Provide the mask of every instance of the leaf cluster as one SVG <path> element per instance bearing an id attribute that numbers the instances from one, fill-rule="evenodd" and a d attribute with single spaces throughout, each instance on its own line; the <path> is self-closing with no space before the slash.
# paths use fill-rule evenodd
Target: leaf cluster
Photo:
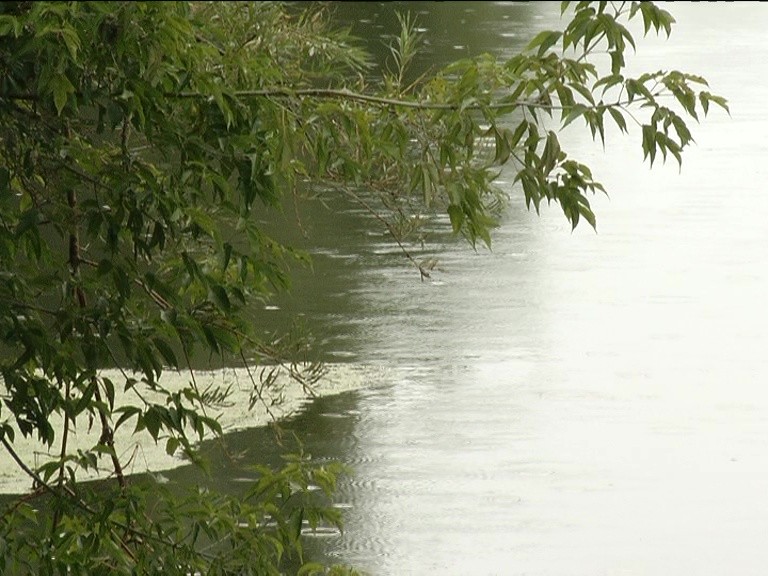
<path id="1" fill-rule="evenodd" d="M 347 31 L 334 29 L 322 6 L 295 14 L 279 3 L 93 2 L 9 2 L 0 6 L 0 332 L 2 389 L 0 444 L 51 499 L 54 513 L 44 519 L 24 504 L 7 511 L 0 525 L 0 562 L 52 574 L 87 573 L 275 573 L 285 555 L 300 555 L 303 530 L 340 520 L 333 509 L 305 500 L 311 484 L 331 492 L 338 469 L 314 467 L 300 457 L 276 473 L 264 470 L 246 502 L 204 493 L 150 504 L 148 489 L 129 483 L 114 432 L 131 425 L 134 435 L 198 462 L 197 443 L 223 431 L 208 409 L 226 400 L 227 389 L 201 389 L 194 368 L 213 364 L 261 367 L 264 381 L 254 380 L 253 402 L 267 402 L 261 393 L 278 363 L 299 372 L 296 345 L 262 338 L 249 313 L 289 286 L 288 263 L 308 259 L 266 231 L 288 200 L 301 194 L 344 194 L 374 214 L 426 278 L 435 262 L 416 262 L 408 247 L 435 212 L 447 214 L 453 233 L 486 246 L 511 191 L 494 184 L 503 173 L 537 212 L 544 202 L 558 204 L 574 229 L 583 220 L 597 227 L 589 197 L 603 188 L 589 167 L 572 158 L 559 138 L 560 130 L 580 121 L 591 136 L 605 144 L 611 122 L 624 134 L 639 128 L 644 156 L 653 164 L 659 156 L 682 162 L 682 152 L 694 141 L 685 119 L 706 117 L 713 104 L 728 111 L 725 99 L 708 91 L 705 78 L 678 71 L 658 71 L 631 77 L 625 74 L 625 57 L 636 45 L 630 22 L 642 22 L 644 33 L 670 33 L 674 18 L 651 2 L 563 2 L 568 19 L 562 31 L 542 31 L 521 54 L 502 60 L 490 55 L 457 61 L 435 75 L 404 83 L 420 39 L 414 19 L 404 16 L 391 48 L 392 64 L 380 79 L 372 75 L 371 60 Z M 34 469 L 14 449 L 18 436 L 38 438 L 56 456 Z M 78 479 L 82 471 L 108 468 L 116 480 L 116 496 L 89 492 Z M 19 524 L 48 535 L 38 553 L 13 534 Z M 101 433 L 95 445 L 74 449 L 70 440 L 74 432 L 95 427 Z M 162 378 L 171 369 L 188 375 L 183 389 L 172 389 Z M 105 376 L 104 367 L 120 367 L 121 378 Z M 310 365 L 305 384 L 322 374 Z"/>
<path id="2" fill-rule="evenodd" d="M 216 575 L 278 575 L 297 565 L 299 574 L 355 574 L 352 570 L 339 566 L 327 569 L 304 559 L 302 536 L 320 530 L 341 530 L 340 510 L 331 506 L 329 498 L 343 469 L 337 464 L 316 465 L 306 454 L 285 455 L 285 466 L 275 470 L 261 466 L 253 472 L 257 478 L 251 490 L 243 496 L 228 496 L 192 487 L 171 489 L 158 475 L 139 479 L 126 490 L 116 490 L 106 485 L 95 485 L 81 489 L 76 499 L 64 497 L 55 490 L 44 503 L 53 513 L 44 513 L 29 502 L 21 502 L 0 517 L 0 569 L 3 574 L 89 575 L 96 574 L 167 574 L 183 576 L 196 573 Z"/>

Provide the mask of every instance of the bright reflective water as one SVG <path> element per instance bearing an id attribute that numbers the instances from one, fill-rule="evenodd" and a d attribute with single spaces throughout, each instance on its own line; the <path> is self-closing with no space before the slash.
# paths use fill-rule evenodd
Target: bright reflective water
<path id="1" fill-rule="evenodd" d="M 283 312 L 302 312 L 327 357 L 386 367 L 390 375 L 374 388 L 314 402 L 292 425 L 315 458 L 335 458 L 352 465 L 356 473 L 339 487 L 338 503 L 347 509 L 346 532 L 320 538 L 313 553 L 381 575 L 425 574 L 584 575 L 759 575 L 768 567 L 768 413 L 766 303 L 768 292 L 768 109 L 768 9 L 759 3 L 676 3 L 666 7 L 679 19 L 671 41 L 640 41 L 636 70 L 677 69 L 703 74 L 731 103 L 732 117 L 716 112 L 693 132 L 698 144 L 687 153 L 680 173 L 675 163 L 650 169 L 643 163 L 638 132 L 628 138 L 609 133 L 605 152 L 574 130 L 567 137 L 577 158 L 591 165 L 612 196 L 595 198 L 599 234 L 585 226 L 573 233 L 557 208 L 544 209 L 539 218 L 515 199 L 494 239 L 493 251 L 477 251 L 438 233 L 433 250 L 443 270 L 424 283 L 365 213 L 340 203 L 335 213 L 308 218 L 316 270 L 302 274 L 293 298 L 282 303 Z M 431 57 L 441 61 L 479 50 L 510 51 L 542 28 L 559 25 L 559 3 L 445 3 L 351 4 L 342 12 L 352 23 L 385 33 L 395 7 L 415 6 L 429 35 Z M 233 436 L 236 447 L 254 447 L 253 459 L 268 458 L 260 430 Z"/>

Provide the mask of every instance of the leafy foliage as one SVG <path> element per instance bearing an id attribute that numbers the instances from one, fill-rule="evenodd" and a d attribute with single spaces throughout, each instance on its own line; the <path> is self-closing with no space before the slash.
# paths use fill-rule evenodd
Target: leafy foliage
<path id="1" fill-rule="evenodd" d="M 393 63 L 381 79 L 369 73 L 370 59 L 346 32 L 332 29 L 322 8 L 292 16 L 278 3 L 8 2 L 0 7 L 0 338 L 3 346 L 0 442 L 47 497 L 53 514 L 44 518 L 23 498 L 0 519 L 0 566 L 3 570 L 46 574 L 141 573 L 278 574 L 284 557 L 301 554 L 301 526 L 341 522 L 334 510 L 312 499 L 311 483 L 331 492 L 338 470 L 297 457 L 279 471 L 264 470 L 249 499 L 237 500 L 203 492 L 157 498 L 155 488 L 128 481 L 113 433 L 122 426 L 197 460 L 196 443 L 223 431 L 206 410 L 226 396 L 226 390 L 200 390 L 193 369 L 199 357 L 216 357 L 220 363 L 274 364 L 284 362 L 301 378 L 295 359 L 274 342 L 260 340 L 246 319 L 248 307 L 287 287 L 286 262 L 306 257 L 268 236 L 261 223 L 303 188 L 346 194 L 377 215 L 425 277 L 429 269 L 409 256 L 405 243 L 424 213 L 444 209 L 456 234 L 490 245 L 492 228 L 508 194 L 492 184 L 501 170 L 511 170 L 530 208 L 555 201 L 574 228 L 582 219 L 597 226 L 588 196 L 603 189 L 588 167 L 569 157 L 556 130 L 580 119 L 604 144 L 606 119 L 625 133 L 639 125 L 644 153 L 651 163 L 670 154 L 679 163 L 692 138 L 684 119 L 707 114 L 712 104 L 727 109 L 726 100 L 707 91 L 704 78 L 677 71 L 656 71 L 633 78 L 624 75 L 625 53 L 636 43 L 626 23 L 642 20 L 644 31 L 671 33 L 672 16 L 652 3 L 563 2 L 563 12 L 574 10 L 563 31 L 538 33 L 524 52 L 502 62 L 491 56 L 456 62 L 434 76 L 405 83 L 420 38 L 410 17 L 401 17 L 402 31 L 392 44 Z M 61 456 L 34 469 L 14 450 L 17 435 L 38 438 Z M 82 471 L 106 465 L 117 480 L 110 494 L 86 487 L 77 479 Z M 98 442 L 84 451 L 71 448 L 69 432 L 95 423 L 101 432 Z M 189 385 L 173 390 L 161 377 L 166 369 L 188 370 Z M 107 365 L 123 369 L 120 382 L 104 375 Z M 122 389 L 131 400 L 115 402 Z M 323 569 L 307 563 L 305 574 Z"/>
<path id="2" fill-rule="evenodd" d="M 234 574 L 277 575 L 283 573 L 278 568 L 287 561 L 302 564 L 302 534 L 320 527 L 341 527 L 339 510 L 328 505 L 328 499 L 335 486 L 335 478 L 341 471 L 338 465 L 312 466 L 305 456 L 291 456 L 280 471 L 259 467 L 260 479 L 244 497 L 227 496 L 203 490 L 189 489 L 179 493 L 151 480 L 139 480 L 122 490 L 79 488 L 77 497 L 53 495 L 47 501 L 54 511 L 53 515 L 40 514 L 31 503 L 22 502 L 6 513 L 3 522 L 15 530 L 3 529 L 0 537 L 3 553 L 0 557 L 0 566 L 4 574 L 169 574 L 183 576 L 195 573 L 218 575 Z M 306 574 L 316 573 L 317 567 L 308 562 L 303 569 Z M 313 492 L 314 486 L 321 489 L 320 496 Z"/>

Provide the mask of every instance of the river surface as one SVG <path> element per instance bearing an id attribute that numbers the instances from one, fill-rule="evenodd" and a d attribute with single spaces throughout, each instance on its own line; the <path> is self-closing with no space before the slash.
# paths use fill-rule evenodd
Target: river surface
<path id="1" fill-rule="evenodd" d="M 768 6 L 757 3 L 677 3 L 666 6 L 679 20 L 669 41 L 638 38 L 638 55 L 627 55 L 635 71 L 677 68 L 706 76 L 713 92 L 729 97 L 732 117 L 716 110 L 701 125 L 691 124 L 697 144 L 684 155 L 683 167 L 643 164 L 639 133 L 608 135 L 605 152 L 577 129 L 564 136 L 576 158 L 590 165 L 611 196 L 594 198 L 599 233 L 584 225 L 573 233 L 557 206 L 530 214 L 516 195 L 489 250 L 472 248 L 437 230 L 423 254 L 439 257 L 440 271 L 423 283 L 375 222 L 362 211 L 339 200 L 333 212 L 307 217 L 315 269 L 299 274 L 292 297 L 282 300 L 275 316 L 299 314 L 316 336 L 325 359 L 383 367 L 385 376 L 360 391 L 317 400 L 289 424 L 317 460 L 338 459 L 355 469 L 341 484 L 336 502 L 346 510 L 346 531 L 315 538 L 309 546 L 314 557 L 351 564 L 374 575 L 483 574 L 554 576 L 641 575 L 763 575 L 768 567 L 768 195 Z M 510 54 L 539 30 L 559 26 L 559 3 L 398 3 L 348 3 L 338 16 L 370 38 L 396 32 L 394 8 L 413 9 L 429 43 L 424 67 L 482 51 Z M 229 439 L 257 462 L 275 458 L 263 429 L 235 434 Z M 221 483 L 242 480 L 224 467 Z"/>

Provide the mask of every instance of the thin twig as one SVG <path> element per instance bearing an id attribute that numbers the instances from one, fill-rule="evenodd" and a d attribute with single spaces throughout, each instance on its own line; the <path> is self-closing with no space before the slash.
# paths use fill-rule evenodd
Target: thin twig
<path id="1" fill-rule="evenodd" d="M 419 270 L 422 281 L 426 278 L 430 278 L 430 274 L 418 263 L 401 241 L 396 231 L 390 222 L 358 195 L 349 188 L 345 188 L 344 192 L 350 196 L 385 226 L 392 237 L 395 241 L 406 258 Z"/>

